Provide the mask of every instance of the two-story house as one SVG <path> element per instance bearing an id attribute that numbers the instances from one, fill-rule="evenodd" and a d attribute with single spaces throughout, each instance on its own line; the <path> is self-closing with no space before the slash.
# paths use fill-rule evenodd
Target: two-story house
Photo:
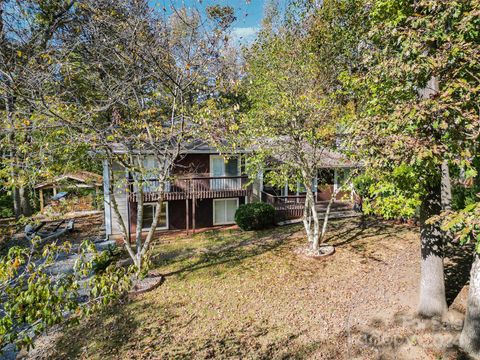
<path id="1" fill-rule="evenodd" d="M 185 151 L 174 164 L 170 180 L 164 189 L 162 207 L 157 230 L 191 230 L 233 224 L 236 210 L 242 204 L 255 201 L 262 201 L 270 203 L 277 209 L 279 221 L 292 219 L 301 217 L 305 195 L 301 184 L 288 184 L 278 189 L 264 182 L 262 173 L 250 182 L 244 171 L 249 152 L 245 150 L 225 155 L 209 145 L 200 143 L 195 147 Z M 112 169 L 104 162 L 103 176 L 104 182 L 104 204 L 106 233 L 109 238 L 122 235 L 121 227 L 112 203 L 111 182 L 115 181 L 114 193 L 119 213 L 127 227 L 128 235 L 135 233 L 137 224 L 138 200 L 139 193 L 132 180 L 133 174 L 129 173 L 119 164 L 114 164 Z M 344 170 L 352 165 L 337 156 L 335 161 L 329 160 L 322 169 L 321 184 L 318 179 L 312 179 L 315 183 L 315 194 L 320 212 L 330 197 L 332 192 L 340 183 Z M 143 218 L 142 231 L 148 231 L 152 223 L 158 197 L 158 180 L 150 177 L 143 186 Z M 351 201 L 343 201 L 347 197 L 343 193 L 338 195 L 337 209 L 350 210 L 353 206 Z M 142 155 L 144 167 L 154 169 L 157 165 L 153 156 L 146 153 Z"/>

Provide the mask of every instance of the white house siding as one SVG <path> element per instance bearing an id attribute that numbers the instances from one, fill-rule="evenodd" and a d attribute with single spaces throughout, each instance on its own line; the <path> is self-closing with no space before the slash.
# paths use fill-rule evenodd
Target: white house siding
<path id="1" fill-rule="evenodd" d="M 114 188 L 113 190 L 120 214 L 126 227 L 128 227 L 127 191 L 126 193 L 127 185 L 127 179 L 125 169 L 120 165 L 115 163 L 113 166 L 113 171 L 114 180 L 113 184 Z M 105 210 L 105 214 L 106 218 L 105 223 L 107 236 L 114 235 L 118 235 L 122 234 L 122 230 L 117 213 L 113 208 L 112 197 L 108 190 L 104 192 Z M 104 186 L 108 189 L 110 178 L 109 176 L 104 176 L 104 182 Z M 109 174 L 108 170 L 108 165 L 104 164 L 104 175 L 105 173 Z"/>

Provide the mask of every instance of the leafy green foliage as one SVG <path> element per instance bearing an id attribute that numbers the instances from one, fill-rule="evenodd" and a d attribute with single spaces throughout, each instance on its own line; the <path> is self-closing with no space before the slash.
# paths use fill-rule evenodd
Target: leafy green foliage
<path id="1" fill-rule="evenodd" d="M 480 78 L 476 75 L 480 70 L 480 3 L 476 0 L 440 2 L 434 0 L 410 1 L 381 0 L 373 3 L 369 10 L 369 30 L 357 47 L 361 56 L 355 71 L 341 75 L 346 96 L 352 95 L 356 103 L 356 115 L 349 119 L 350 142 L 357 155 L 374 174 L 363 190 L 366 194 L 365 209 L 369 212 L 382 214 L 387 217 L 415 215 L 414 207 L 420 204 L 423 197 L 433 189 L 440 189 L 440 165 L 445 162 L 449 164 L 453 187 L 454 208 L 458 209 L 475 200 L 475 192 L 455 180 L 468 183 L 478 176 L 474 162 L 478 149 L 478 137 L 480 133 L 478 118 L 478 98 L 480 94 Z M 408 176 L 399 176 L 398 172 L 400 168 L 408 169 Z M 464 173 L 460 177 L 459 168 Z"/>
<path id="2" fill-rule="evenodd" d="M 93 264 L 93 270 L 97 273 L 103 271 L 104 271 L 116 260 L 118 260 L 121 253 L 121 250 L 117 247 L 109 246 L 106 250 L 99 253 L 95 258 Z"/>
<path id="3" fill-rule="evenodd" d="M 453 2 L 440 2 L 432 0 L 424 0 L 415 2 L 385 0 L 374 3 L 370 13 L 371 27 L 361 46 L 362 62 L 353 76 L 344 76 L 356 95 L 359 111 L 352 128 L 356 146 L 370 165 L 382 167 L 405 163 L 414 168 L 420 182 L 427 184 L 432 180 L 431 176 L 438 173 L 438 166 L 445 159 L 466 169 L 471 167 L 471 161 L 479 131 L 477 100 L 480 94 L 480 78 L 476 75 L 480 70 L 479 21 L 480 3 L 476 0 Z"/>
<path id="4" fill-rule="evenodd" d="M 235 221 L 239 227 L 243 230 L 259 230 L 268 228 L 274 225 L 275 210 L 272 205 L 260 202 L 256 202 L 254 203 L 244 204 L 240 206 L 237 210 L 235 214 Z"/>
<path id="5" fill-rule="evenodd" d="M 54 266 L 57 258 L 74 254 L 71 244 L 67 242 L 60 244 L 42 244 L 41 239 L 35 239 L 29 247 L 23 247 L 15 246 L 9 249 L 8 253 L 0 259 L 0 294 L 2 301 L 0 324 L 0 348 L 9 343 L 14 343 L 18 346 L 32 346 L 32 337 L 53 325 L 69 321 L 77 321 L 82 317 L 90 314 L 94 311 L 115 301 L 130 287 L 130 277 L 132 269 L 117 268 L 113 265 L 109 265 L 102 271 L 93 272 L 94 267 L 104 255 L 98 253 L 92 243 L 85 242 L 80 245 L 74 267 L 71 271 L 56 272 Z"/>
<path id="6" fill-rule="evenodd" d="M 387 219 L 400 218 L 411 218 L 417 215 L 420 202 L 421 190 L 415 173 L 412 168 L 404 165 L 395 168 L 390 172 L 376 172 L 369 170 L 354 179 L 354 185 L 357 192 L 363 199 L 362 209 L 365 214 L 373 214 L 381 216 Z"/>
<path id="7" fill-rule="evenodd" d="M 6 218 L 11 217 L 14 215 L 13 211 L 12 196 L 6 192 L 1 192 L 0 195 L 0 218 Z"/>
<path id="8" fill-rule="evenodd" d="M 236 19 L 233 7 L 229 6 L 215 5 L 211 5 L 213 6 L 208 6 L 206 10 L 208 18 L 209 18 L 215 21 L 221 29 L 225 29 L 229 27 Z"/>
<path id="9" fill-rule="evenodd" d="M 439 217 L 443 220 L 442 228 L 446 231 L 449 231 L 455 234 L 456 237 L 462 244 L 474 242 L 476 243 L 476 251 L 480 254 L 480 202 L 476 202 L 468 205 L 463 209 L 457 212 L 446 213 L 443 218 Z"/>

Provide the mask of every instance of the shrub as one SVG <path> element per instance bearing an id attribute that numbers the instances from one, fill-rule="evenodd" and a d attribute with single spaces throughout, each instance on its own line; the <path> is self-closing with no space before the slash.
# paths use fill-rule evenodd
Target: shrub
<path id="1" fill-rule="evenodd" d="M 274 222 L 275 210 L 273 206 L 269 204 L 258 202 L 254 203 L 246 204 L 240 206 L 237 210 L 235 214 L 235 221 L 239 227 L 243 230 L 258 230 L 268 228 L 273 226 Z"/>

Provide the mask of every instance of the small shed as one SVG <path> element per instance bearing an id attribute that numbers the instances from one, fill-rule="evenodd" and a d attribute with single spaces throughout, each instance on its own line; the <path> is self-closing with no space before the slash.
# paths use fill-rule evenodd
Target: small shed
<path id="1" fill-rule="evenodd" d="M 40 210 L 43 211 L 45 202 L 44 195 L 44 190 L 53 190 L 53 195 L 56 196 L 59 189 L 70 189 L 87 188 L 94 189 L 96 195 L 103 184 L 103 179 L 101 175 L 86 171 L 80 171 L 73 173 L 67 173 L 35 186 L 35 190 L 39 190 Z"/>

